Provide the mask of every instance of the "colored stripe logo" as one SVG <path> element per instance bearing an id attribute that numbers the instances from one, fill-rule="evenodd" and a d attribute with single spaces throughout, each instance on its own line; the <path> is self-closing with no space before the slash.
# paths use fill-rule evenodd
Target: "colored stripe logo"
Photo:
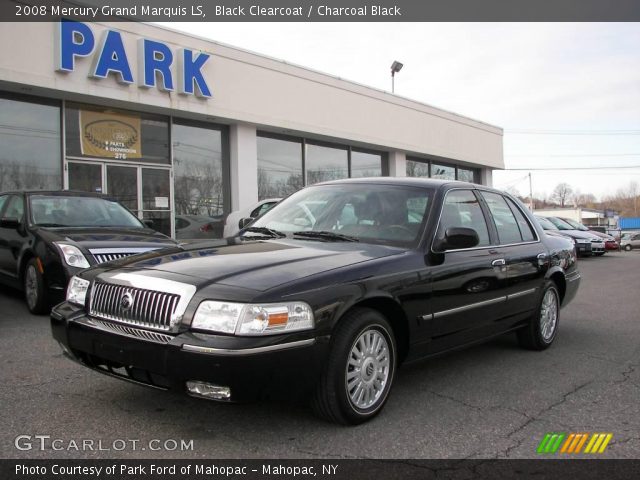
<path id="1" fill-rule="evenodd" d="M 554 433 L 552 432 L 545 435 L 538 446 L 537 451 L 538 454 L 553 454 L 557 453 L 566 454 L 577 454 L 581 453 L 590 454 L 603 454 L 609 443 L 613 437 L 613 433 Z"/>

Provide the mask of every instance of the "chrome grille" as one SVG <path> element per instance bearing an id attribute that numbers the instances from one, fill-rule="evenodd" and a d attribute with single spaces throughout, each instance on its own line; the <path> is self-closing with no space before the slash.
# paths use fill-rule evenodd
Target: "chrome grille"
<path id="1" fill-rule="evenodd" d="M 118 253 L 110 253 L 92 254 L 97 263 L 103 263 L 127 257 L 136 253 L 136 252 L 122 252 Z"/>
<path id="2" fill-rule="evenodd" d="M 137 328 L 133 328 L 128 326 L 99 320 L 90 320 L 91 324 L 99 328 L 123 335 L 135 337 L 159 343 L 167 343 L 173 339 L 174 337 L 165 334 Z"/>
<path id="3" fill-rule="evenodd" d="M 130 247 L 116 248 L 97 248 L 89 249 L 89 251 L 96 261 L 98 263 L 102 263 L 119 259 L 138 254 L 156 250 L 162 247 L 136 247 L 128 246 Z"/>
<path id="4" fill-rule="evenodd" d="M 166 331 L 172 330 L 172 318 L 176 311 L 181 295 L 114 284 L 95 282 L 91 291 L 90 312 L 91 316 L 124 323 L 140 327 Z M 131 306 L 127 309 L 123 304 L 122 299 L 127 293 L 131 295 Z"/>

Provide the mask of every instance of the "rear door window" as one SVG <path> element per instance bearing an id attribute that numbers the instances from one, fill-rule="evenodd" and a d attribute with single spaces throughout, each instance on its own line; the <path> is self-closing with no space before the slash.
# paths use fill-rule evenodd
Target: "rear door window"
<path id="1" fill-rule="evenodd" d="M 492 215 L 498 235 L 500 244 L 504 245 L 506 244 L 519 243 L 523 241 L 517 221 L 503 196 L 495 193 L 482 191 L 481 193 L 487 204 Z"/>
<path id="2" fill-rule="evenodd" d="M 527 242 L 531 241 L 535 241 L 536 237 L 531 225 L 522 212 L 514 202 L 510 199 L 505 197 L 507 202 L 511 208 L 518 225 L 523 241 Z"/>

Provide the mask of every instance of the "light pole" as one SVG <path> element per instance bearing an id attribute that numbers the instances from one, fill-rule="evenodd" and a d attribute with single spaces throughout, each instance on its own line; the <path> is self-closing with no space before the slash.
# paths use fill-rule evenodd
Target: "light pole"
<path id="1" fill-rule="evenodd" d="M 394 86 L 395 87 L 394 83 L 395 73 L 399 72 L 403 67 L 403 64 L 397 61 L 394 61 L 391 66 L 392 89 L 393 94 L 395 90 Z"/>

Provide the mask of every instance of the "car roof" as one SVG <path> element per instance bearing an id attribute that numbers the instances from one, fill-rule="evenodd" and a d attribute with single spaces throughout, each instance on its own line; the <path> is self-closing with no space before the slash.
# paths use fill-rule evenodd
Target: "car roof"
<path id="1" fill-rule="evenodd" d="M 436 188 L 451 185 L 455 187 L 459 187 L 463 186 L 471 188 L 485 188 L 493 191 L 491 187 L 462 181 L 415 177 L 388 177 L 370 177 L 352 178 L 328 181 L 315 184 L 316 185 L 351 184 L 371 184 L 394 185 L 407 186 L 432 187 Z"/>
<path id="2" fill-rule="evenodd" d="M 19 191 L 12 191 L 0 192 L 0 195 L 13 194 L 39 195 L 56 196 L 69 196 L 88 197 L 110 199 L 114 199 L 106 194 L 99 193 L 78 191 L 74 190 L 21 190 Z"/>

